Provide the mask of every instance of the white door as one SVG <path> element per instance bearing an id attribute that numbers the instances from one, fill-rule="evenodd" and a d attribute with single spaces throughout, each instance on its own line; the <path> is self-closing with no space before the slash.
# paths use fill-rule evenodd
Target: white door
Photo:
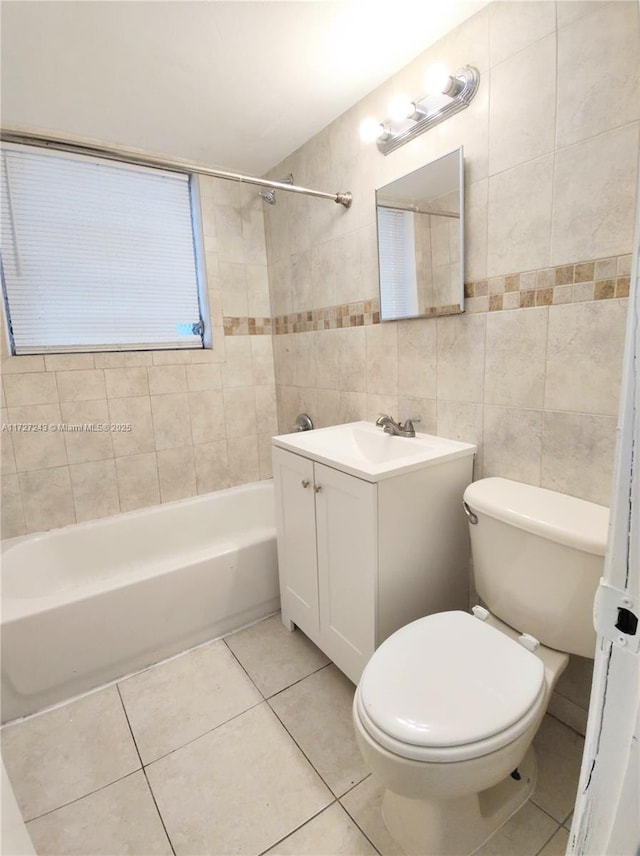
<path id="1" fill-rule="evenodd" d="M 595 621 L 598 639 L 584 755 L 568 853 L 598 856 L 634 856 L 640 851 L 640 628 L 634 622 L 640 618 L 640 308 L 638 290 L 640 243 L 640 194 L 639 190 L 624 366 L 620 417 L 609 540 L 603 579 L 596 598 Z"/>
<path id="2" fill-rule="evenodd" d="M 364 667 L 374 652 L 375 642 L 376 589 L 378 572 L 377 563 L 377 490 L 376 485 L 319 464 L 315 464 L 318 567 L 322 648 L 334 663 L 356 684 Z"/>
<path id="3" fill-rule="evenodd" d="M 319 621 L 313 463 L 303 457 L 274 447 L 272 451 L 276 511 L 278 558 L 283 623 L 288 626 L 293 622 L 315 641 L 318 637 Z"/>

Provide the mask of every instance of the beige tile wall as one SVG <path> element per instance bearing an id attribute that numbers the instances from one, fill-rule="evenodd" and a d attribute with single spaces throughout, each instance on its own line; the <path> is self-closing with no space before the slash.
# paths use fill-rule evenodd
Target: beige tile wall
<path id="1" fill-rule="evenodd" d="M 12 537 L 178 499 L 270 476 L 270 438 L 276 430 L 276 401 L 271 328 L 243 329 L 240 336 L 224 337 L 223 317 L 238 314 L 270 317 L 270 310 L 262 203 L 254 188 L 202 177 L 200 185 L 209 297 L 214 347 L 210 350 L 141 352 L 9 357 L 3 340 L 2 424 L 61 424 L 131 423 L 131 433 L 3 432 L 0 436 L 2 452 L 2 537 Z"/>
<path id="2" fill-rule="evenodd" d="M 281 163 L 272 174 L 293 173 L 297 184 L 352 191 L 356 199 L 350 211 L 313 199 L 283 197 L 266 213 L 267 247 L 274 315 L 301 313 L 299 325 L 274 338 L 280 430 L 286 430 L 300 410 L 311 414 L 317 425 L 376 417 L 380 411 L 423 418 L 420 429 L 479 444 L 476 476 L 499 475 L 549 487 L 605 504 L 609 501 L 626 308 L 625 288 L 633 236 L 640 124 L 640 32 L 636 2 L 556 3 L 546 2 L 494 2 L 438 43 Z M 465 279 L 471 286 L 468 314 L 339 329 L 308 328 L 303 320 L 307 311 L 325 309 L 311 318 L 332 317 L 328 307 L 377 299 L 374 211 L 374 190 L 461 144 L 465 147 L 466 232 Z M 481 70 L 480 90 L 468 109 L 386 157 L 359 141 L 358 124 L 365 115 L 384 117 L 393 90 L 421 96 L 421 75 L 432 61 L 443 61 L 453 70 L 468 62 Z M 589 661 L 574 662 L 555 699 L 555 711 L 575 727 L 583 727 L 588 696 Z"/>
<path id="3" fill-rule="evenodd" d="M 637 3 L 628 2 L 569 5 L 546 2 L 494 3 L 457 29 L 281 163 L 272 174 L 293 171 L 297 183 L 353 190 L 356 198 L 350 211 L 315 199 L 283 196 L 266 212 L 267 246 L 274 316 L 276 367 L 280 430 L 286 430 L 301 409 L 309 411 L 319 425 L 354 418 L 374 418 L 381 406 L 397 415 L 422 415 L 423 427 L 479 443 L 478 475 L 502 475 L 560 489 L 606 505 L 609 498 L 635 203 L 640 121 L 640 41 Z M 468 314 L 376 325 L 377 287 L 373 198 L 375 188 L 461 143 L 466 148 L 466 270 Z M 470 108 L 385 158 L 358 140 L 358 124 L 365 114 L 384 116 L 389 93 L 396 89 L 419 93 L 421 70 L 438 59 L 454 68 L 467 61 L 481 71 L 481 88 Z M 614 106 L 605 94 L 615 89 Z"/>

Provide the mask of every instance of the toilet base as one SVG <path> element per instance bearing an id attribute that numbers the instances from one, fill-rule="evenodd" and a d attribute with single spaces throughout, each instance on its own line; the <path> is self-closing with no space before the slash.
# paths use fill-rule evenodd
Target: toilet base
<path id="1" fill-rule="evenodd" d="M 520 780 L 508 777 L 496 785 L 484 791 L 446 800 L 427 799 L 417 800 L 407 798 L 386 790 L 383 798 L 382 813 L 385 824 L 390 834 L 409 856 L 469 856 L 474 853 L 506 823 L 526 802 L 535 788 L 537 773 L 537 767 L 534 751 L 531 746 L 518 768 Z"/>

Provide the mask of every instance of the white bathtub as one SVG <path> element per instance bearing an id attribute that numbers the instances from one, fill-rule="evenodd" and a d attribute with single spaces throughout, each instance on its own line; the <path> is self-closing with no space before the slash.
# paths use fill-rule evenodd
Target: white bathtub
<path id="1" fill-rule="evenodd" d="M 273 489 L 273 481 L 264 481 L 4 542 L 2 546 L 1 591 L 2 681 L 2 722 L 27 715 L 264 617 L 279 608 Z"/>

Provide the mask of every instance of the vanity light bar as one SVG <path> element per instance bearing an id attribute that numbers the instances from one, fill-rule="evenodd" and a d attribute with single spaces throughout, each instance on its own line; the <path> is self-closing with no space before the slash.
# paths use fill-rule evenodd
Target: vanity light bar
<path id="1" fill-rule="evenodd" d="M 452 75 L 447 77 L 441 93 L 426 95 L 411 104 L 414 108 L 412 115 L 401 121 L 388 119 L 381 123 L 381 131 L 376 141 L 378 149 L 382 154 L 386 155 L 438 124 L 466 108 L 476 94 L 480 80 L 480 73 L 475 67 L 465 66 Z"/>

